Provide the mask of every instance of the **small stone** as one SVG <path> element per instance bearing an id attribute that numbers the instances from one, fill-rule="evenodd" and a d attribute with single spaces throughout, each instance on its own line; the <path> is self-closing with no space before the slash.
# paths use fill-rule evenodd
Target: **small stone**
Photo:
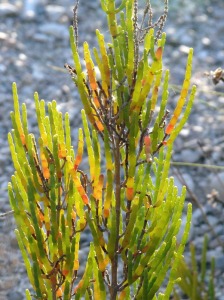
<path id="1" fill-rule="evenodd" d="M 194 209 L 192 217 L 192 220 L 194 223 L 196 225 L 202 222 L 203 220 L 203 216 L 201 210 L 199 208 L 195 208 L 197 209 Z"/>
<path id="2" fill-rule="evenodd" d="M 16 237 L 13 231 L 13 234 L 10 234 L 10 246 L 14 249 L 18 249 L 19 247 L 18 246 L 18 242 Z"/>
<path id="3" fill-rule="evenodd" d="M 4 73 L 6 70 L 7 69 L 5 65 L 1 64 L 0 65 L 0 73 Z"/>
<path id="4" fill-rule="evenodd" d="M 204 233 L 202 236 L 198 236 L 200 235 L 198 234 L 194 241 L 194 244 L 197 250 L 200 252 L 202 251 L 204 240 Z"/>
<path id="5" fill-rule="evenodd" d="M 209 183 L 208 188 L 209 189 L 208 192 L 212 190 L 216 190 L 217 191 L 219 195 L 217 196 L 221 199 L 224 199 L 224 186 L 223 181 L 224 183 L 224 172 L 220 172 L 222 173 L 214 174 L 214 173 L 209 175 L 209 180 L 208 178 Z"/>
<path id="6" fill-rule="evenodd" d="M 214 229 L 216 235 L 221 235 L 223 232 L 223 224 L 219 224 L 215 226 Z"/>
<path id="7" fill-rule="evenodd" d="M 49 41 L 49 37 L 45 34 L 39 33 L 35 33 L 32 37 L 32 39 L 38 42 L 40 42 L 45 43 Z"/>
<path id="8" fill-rule="evenodd" d="M 183 53 L 184 53 L 188 54 L 190 50 L 190 47 L 188 47 L 184 45 L 180 45 L 179 50 Z"/>
<path id="9" fill-rule="evenodd" d="M 46 35 L 50 35 L 58 39 L 68 39 L 68 29 L 66 25 L 59 24 L 55 23 L 51 22 L 53 23 L 48 23 L 44 24 L 39 27 L 40 32 L 46 34 Z"/>
<path id="10" fill-rule="evenodd" d="M 100 6 L 100 4 L 96 1 L 85 1 L 85 4 L 88 9 L 92 9 L 95 10 L 99 8 Z"/>
<path id="11" fill-rule="evenodd" d="M 188 128 L 183 128 L 180 133 L 180 136 L 186 138 L 188 137 L 190 133 L 190 129 Z"/>
<path id="12" fill-rule="evenodd" d="M 202 38 L 202 44 L 206 46 L 209 46 L 211 44 L 211 40 L 207 37 L 203 37 L 205 38 Z"/>
<path id="13" fill-rule="evenodd" d="M 219 257 L 215 256 L 215 262 L 218 267 L 219 265 L 219 269 L 220 269 L 224 270 L 224 255 L 220 255 L 222 256 L 217 256 Z"/>
<path id="14" fill-rule="evenodd" d="M 0 40 L 5 40 L 9 38 L 8 34 L 7 34 L 4 32 L 0 32 Z"/>
<path id="15" fill-rule="evenodd" d="M 214 229 L 217 224 L 219 220 L 218 220 L 216 216 L 211 215 L 207 215 L 207 219 L 210 225 L 211 225 Z"/>
<path id="16" fill-rule="evenodd" d="M 49 21 L 59 21 L 63 16 L 64 14 L 65 16 L 66 11 L 65 7 L 64 7 L 57 5 L 47 5 L 45 9 L 46 11 L 47 16 Z"/>
<path id="17" fill-rule="evenodd" d="M 198 150 L 194 149 L 195 150 L 189 149 L 185 149 L 181 151 L 181 155 L 182 159 L 183 162 L 194 163 L 198 162 L 201 156 L 201 154 Z"/>
<path id="18" fill-rule="evenodd" d="M 20 292 L 16 291 L 9 291 L 7 294 L 7 299 L 10 300 L 22 300 L 24 298 L 22 294 Z"/>
<path id="19" fill-rule="evenodd" d="M 42 68 L 38 65 L 37 64 L 36 68 L 33 69 L 32 75 L 33 79 L 37 80 L 40 81 L 38 80 L 43 80 L 44 78 L 44 74 Z"/>
<path id="20" fill-rule="evenodd" d="M 6 275 L 3 279 L 1 275 L 0 282 L 0 291 L 6 290 L 4 291 L 12 289 L 14 285 L 15 285 L 17 280 L 16 279 L 15 277 L 11 276 L 11 273 L 10 276 L 8 276 Z M 9 298 L 12 300 L 14 300 L 14 298 Z M 22 299 L 21 297 L 20 299 Z"/>
<path id="21" fill-rule="evenodd" d="M 181 192 L 183 185 L 185 185 L 186 184 L 188 188 L 192 191 L 194 191 L 194 183 L 190 175 L 186 173 L 184 174 L 182 174 L 182 176 L 184 180 L 184 182 L 180 182 L 182 181 L 176 176 L 173 176 L 175 181 L 173 182 L 175 182 L 175 186 L 177 186 L 179 193 Z"/>
<path id="22" fill-rule="evenodd" d="M 70 93 L 70 89 L 68 85 L 63 85 L 62 88 L 62 92 L 65 94 L 69 94 Z"/>
<path id="23" fill-rule="evenodd" d="M 24 21 L 33 21 L 38 13 L 42 13 L 44 9 L 43 8 L 46 3 L 45 4 L 45 0 L 26 0 L 24 1 L 22 17 Z"/>
<path id="24" fill-rule="evenodd" d="M 14 16 L 18 15 L 19 11 L 17 7 L 15 5 L 8 3 L 4 3 L 0 4 L 0 17 L 3 17 Z"/>

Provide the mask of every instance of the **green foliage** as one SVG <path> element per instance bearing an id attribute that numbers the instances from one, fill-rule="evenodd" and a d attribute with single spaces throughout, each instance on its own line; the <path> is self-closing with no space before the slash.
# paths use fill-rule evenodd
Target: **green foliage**
<path id="1" fill-rule="evenodd" d="M 181 92 L 174 111 L 169 121 L 167 108 L 169 72 L 163 70 L 162 58 L 165 44 L 165 34 L 160 34 L 164 17 L 156 34 L 153 25 L 138 31 L 137 20 L 137 1 L 123 1 L 119 8 L 115 8 L 115 1 L 101 0 L 102 8 L 106 13 L 112 42 L 106 45 L 103 36 L 97 29 L 96 33 L 99 49 L 93 49 L 93 58 L 87 42 L 82 46 L 86 72 L 82 68 L 73 27 L 70 28 L 71 45 L 75 68 L 67 66 L 78 89 L 83 106 L 82 115 L 83 129 L 79 129 L 78 139 L 74 151 L 70 136 L 69 115 L 59 112 L 55 100 L 47 104 L 47 112 L 44 100 L 39 101 L 37 92 L 34 96 L 39 132 L 37 143 L 33 134 L 29 133 L 25 103 L 22 107 L 21 116 L 16 87 L 13 83 L 14 110 L 11 114 L 13 130 L 9 135 L 9 143 L 15 168 L 15 172 L 9 185 L 9 195 L 17 225 L 16 233 L 29 278 L 34 290 L 33 297 L 40 299 L 108 299 L 106 295 L 111 299 L 168 299 L 176 282 L 180 279 L 177 270 L 187 241 L 191 217 L 191 204 L 188 205 L 186 226 L 181 241 L 177 244 L 176 237 L 180 228 L 186 190 L 184 187 L 179 195 L 173 179 L 169 177 L 169 172 L 173 143 L 186 122 L 190 113 L 196 89 L 194 86 L 189 96 L 193 49 L 189 53 L 185 76 Z M 88 225 L 92 235 L 84 274 L 80 274 L 79 249 L 80 236 Z M 84 172 L 80 167 L 86 146 L 89 164 L 88 170 Z M 158 292 L 169 270 L 167 285 L 163 294 Z M 97 66 L 101 76 L 99 81 L 94 70 Z M 27 300 L 32 298 L 30 292 L 26 291 Z M 145 46 L 141 52 L 141 43 Z"/>
<path id="2" fill-rule="evenodd" d="M 195 300 L 215 300 L 214 271 L 215 273 L 215 260 L 216 259 L 212 258 L 211 265 L 211 271 L 210 275 L 206 273 L 207 265 L 206 254 L 207 250 L 208 240 L 207 236 L 205 236 L 203 246 L 200 266 L 197 266 L 195 248 L 193 244 L 190 245 L 191 255 L 191 262 L 190 267 L 183 258 L 180 261 L 177 270 L 178 273 L 181 277 L 181 281 L 178 282 L 178 284 L 183 293 L 188 296 L 188 299 Z M 176 291 L 175 292 L 174 300 L 178 300 L 181 299 Z"/>

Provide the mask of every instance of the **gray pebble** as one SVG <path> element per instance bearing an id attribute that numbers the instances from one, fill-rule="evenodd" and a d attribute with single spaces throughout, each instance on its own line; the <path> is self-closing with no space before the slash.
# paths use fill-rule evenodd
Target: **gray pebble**
<path id="1" fill-rule="evenodd" d="M 51 22 L 52 23 L 46 23 L 42 25 L 40 25 L 39 30 L 42 33 L 46 35 L 50 35 L 58 39 L 68 39 L 68 27 L 65 25 L 60 24 Z"/>
<path id="2" fill-rule="evenodd" d="M 192 221 L 196 223 L 194 224 L 202 222 L 203 218 L 201 210 L 199 208 L 195 208 L 197 209 L 194 209 L 192 216 Z"/>
<path id="3" fill-rule="evenodd" d="M 11 231 L 10 236 L 10 246 L 14 249 L 18 249 L 19 248 L 17 239 L 13 231 L 12 233 Z"/>
<path id="4" fill-rule="evenodd" d="M 18 15 L 19 11 L 19 9 L 15 5 L 8 3 L 1 3 L 0 6 L 0 17 L 3 17 L 14 16 Z"/>
<path id="5" fill-rule="evenodd" d="M 218 173 L 218 175 L 214 174 L 214 173 L 209 175 L 208 179 L 209 185 L 208 187 L 210 191 L 213 189 L 214 189 L 219 193 L 219 197 L 220 199 L 224 199 L 224 172 L 220 172 L 222 173 Z"/>
<path id="6" fill-rule="evenodd" d="M 57 22 L 60 21 L 61 17 L 66 14 L 66 8 L 62 6 L 56 5 L 47 5 L 45 9 L 47 16 L 49 21 Z"/>
<path id="7" fill-rule="evenodd" d="M 214 229 L 215 233 L 218 235 L 224 234 L 223 233 L 224 231 L 223 224 L 219 224 L 215 226 Z"/>
<path id="8" fill-rule="evenodd" d="M 0 73 L 4 73 L 6 70 L 7 69 L 5 65 L 1 64 L 0 65 Z"/>
<path id="9" fill-rule="evenodd" d="M 182 159 L 183 162 L 194 163 L 198 162 L 201 156 L 201 152 L 196 149 L 185 149 L 181 151 L 181 155 Z"/>
<path id="10" fill-rule="evenodd" d="M 177 186 L 179 193 L 181 192 L 183 185 L 185 185 L 186 184 L 191 191 L 194 191 L 194 182 L 192 178 L 189 173 L 186 173 L 182 174 L 182 176 L 184 180 L 184 182 L 181 182 L 180 178 L 178 178 L 178 177 L 174 175 L 175 185 Z"/>
<path id="11" fill-rule="evenodd" d="M 215 263 L 217 267 L 223 271 L 224 271 L 224 255 L 220 253 L 216 253 L 218 252 L 215 250 L 211 250 L 207 252 L 207 257 L 209 262 L 210 261 L 211 263 L 212 258 L 215 258 Z"/>
<path id="12" fill-rule="evenodd" d="M 22 17 L 24 21 L 32 21 L 36 19 L 37 21 L 37 15 L 39 12 L 43 12 L 43 8 L 45 4 L 46 6 L 46 0 L 25 0 L 23 6 L 23 8 Z"/>
<path id="13" fill-rule="evenodd" d="M 9 291 L 7 294 L 7 300 L 23 300 L 24 298 L 22 294 L 20 292 L 16 291 Z"/>
<path id="14" fill-rule="evenodd" d="M 210 225 L 215 228 L 215 227 L 217 224 L 219 220 L 218 220 L 216 216 L 212 215 L 207 215 L 207 219 L 208 219 Z"/>
<path id="15" fill-rule="evenodd" d="M 44 69 L 41 65 L 37 64 L 36 64 L 32 66 L 32 77 L 34 80 L 38 80 L 39 81 L 44 79 Z"/>
<path id="16" fill-rule="evenodd" d="M 49 37 L 45 34 L 41 33 L 34 33 L 36 34 L 32 35 L 32 39 L 38 42 L 40 42 L 45 43 L 49 41 Z"/>

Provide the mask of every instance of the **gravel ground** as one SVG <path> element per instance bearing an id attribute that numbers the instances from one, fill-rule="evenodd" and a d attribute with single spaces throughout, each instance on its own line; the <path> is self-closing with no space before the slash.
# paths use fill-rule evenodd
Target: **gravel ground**
<path id="1" fill-rule="evenodd" d="M 216 272 L 217 300 L 224 300 L 224 251 L 224 215 L 223 210 L 224 200 L 224 139 L 223 135 L 224 121 L 224 82 L 213 86 L 211 78 L 204 77 L 204 72 L 223 67 L 224 55 L 224 41 L 223 37 L 224 27 L 224 0 L 199 1 L 173 0 L 171 4 L 167 23 L 165 29 L 167 36 L 167 42 L 164 58 L 165 67 L 170 69 L 171 74 L 170 99 L 170 108 L 173 108 L 178 96 L 178 86 L 182 83 L 187 55 L 190 46 L 194 48 L 194 62 L 192 83 L 198 85 L 198 91 L 194 107 L 188 123 L 175 144 L 174 161 L 198 164 L 209 164 L 223 166 L 223 170 L 219 169 L 204 168 L 196 166 L 176 166 L 171 170 L 179 187 L 184 182 L 189 187 L 188 200 L 194 203 L 193 223 L 190 240 L 195 242 L 199 254 L 201 250 L 201 243 L 204 233 L 208 233 L 209 239 L 208 264 L 213 255 L 216 259 Z M 34 1 L 8 1 L 0 0 L 0 7 L 0 146 L 0 213 L 10 210 L 7 195 L 7 184 L 13 171 L 7 141 L 7 134 L 11 128 L 9 114 L 12 108 L 11 83 L 16 80 L 21 101 L 26 103 L 30 114 L 30 122 L 35 131 L 36 122 L 31 115 L 34 108 L 33 95 L 34 91 L 38 91 L 41 98 L 47 101 L 54 99 L 59 103 L 62 111 L 69 111 L 74 129 L 72 133 L 75 138 L 80 123 L 79 112 L 81 106 L 74 86 L 68 74 L 64 72 L 63 67 L 65 62 L 71 63 L 71 54 L 69 45 L 68 28 L 72 21 L 72 9 L 73 1 L 65 0 L 48 1 L 44 0 Z M 0 300 L 25 300 L 24 291 L 29 285 L 13 231 L 15 226 L 12 217 L 0 219 Z M 91 46 L 95 45 L 94 30 L 98 28 L 105 32 L 105 18 L 100 9 L 99 1 L 80 0 L 79 17 L 79 36 L 80 44 L 86 39 Z M 158 10 L 163 1 L 155 1 Z M 85 240 L 83 245 L 87 244 Z"/>

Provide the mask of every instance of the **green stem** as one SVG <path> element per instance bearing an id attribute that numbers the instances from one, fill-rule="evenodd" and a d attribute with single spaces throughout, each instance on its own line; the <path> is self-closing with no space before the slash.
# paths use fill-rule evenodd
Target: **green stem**
<path id="1" fill-rule="evenodd" d="M 224 170 L 224 166 L 220 166 L 207 164 L 194 163 L 182 162 L 173 161 L 172 163 L 171 161 L 171 165 L 176 166 L 180 166 L 195 167 L 204 168 L 213 169 L 220 170 Z"/>
<path id="2" fill-rule="evenodd" d="M 119 142 L 120 142 L 118 137 L 115 137 L 114 146 L 113 153 L 114 151 L 115 171 L 115 196 L 116 202 L 115 206 L 116 210 L 116 231 L 115 250 L 115 254 L 112 263 L 111 285 L 110 294 L 111 298 L 109 299 L 114 300 L 116 300 L 117 299 L 118 287 L 117 277 L 118 273 L 118 257 L 119 237 L 120 219 L 121 199 L 121 188 L 120 167 L 120 151 Z"/>

